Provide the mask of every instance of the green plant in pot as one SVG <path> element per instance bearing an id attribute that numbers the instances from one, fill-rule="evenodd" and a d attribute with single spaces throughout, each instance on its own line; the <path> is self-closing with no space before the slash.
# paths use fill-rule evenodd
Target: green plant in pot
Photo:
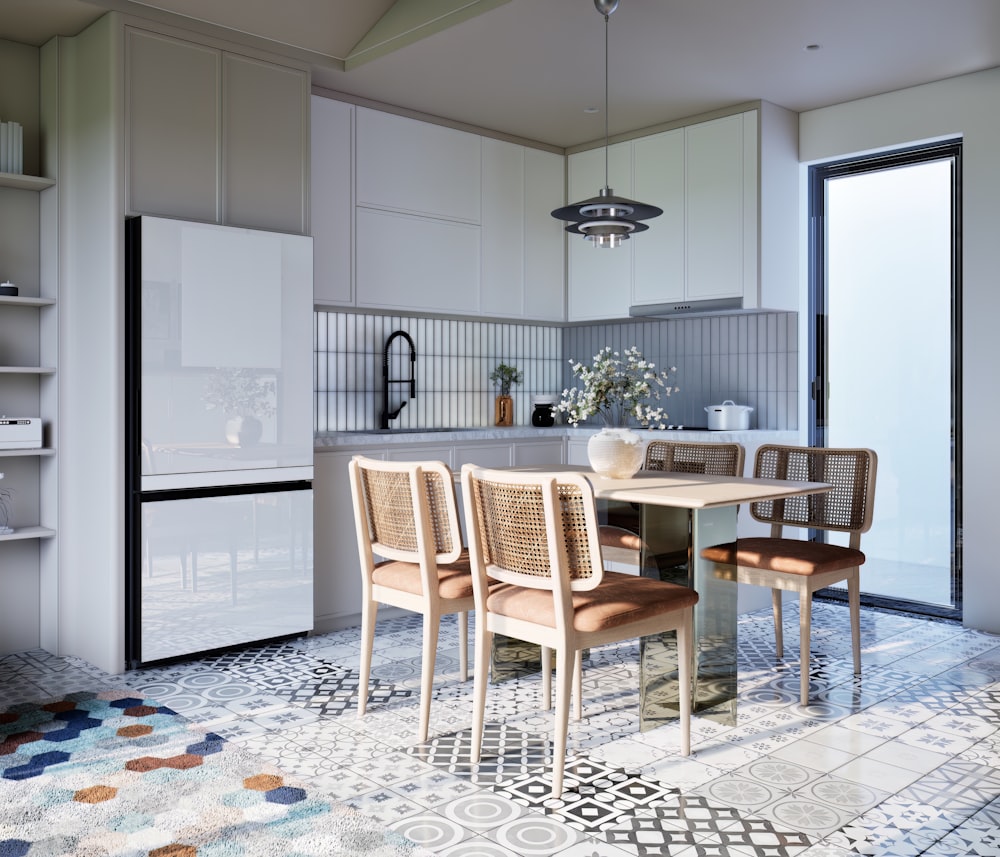
<path id="1" fill-rule="evenodd" d="M 515 367 L 500 362 L 490 375 L 489 379 L 500 391 L 495 400 L 495 425 L 502 426 L 508 426 L 513 424 L 514 408 L 510 393 L 512 385 L 522 383 L 523 373 Z"/>
<path id="2" fill-rule="evenodd" d="M 226 417 L 226 439 L 231 445 L 244 447 L 259 443 L 263 430 L 262 420 L 274 416 L 276 387 L 273 377 L 268 377 L 258 370 L 246 368 L 229 368 L 217 370 L 207 377 L 202 398 L 209 410 L 220 409 Z"/>

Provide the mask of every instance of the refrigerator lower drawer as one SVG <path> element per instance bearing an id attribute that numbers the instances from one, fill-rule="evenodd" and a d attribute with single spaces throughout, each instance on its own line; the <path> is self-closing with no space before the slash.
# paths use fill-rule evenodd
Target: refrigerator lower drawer
<path id="1" fill-rule="evenodd" d="M 307 489 L 150 501 L 141 503 L 141 563 L 132 571 L 139 578 L 132 583 L 139 591 L 139 661 L 145 663 L 308 631 L 313 627 L 313 544 L 312 491 Z"/>

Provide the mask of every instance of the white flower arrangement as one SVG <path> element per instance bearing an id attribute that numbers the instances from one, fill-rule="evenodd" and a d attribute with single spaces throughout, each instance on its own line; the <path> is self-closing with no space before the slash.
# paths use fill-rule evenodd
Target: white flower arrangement
<path id="1" fill-rule="evenodd" d="M 633 418 L 641 425 L 663 429 L 667 415 L 662 407 L 655 407 L 648 403 L 648 399 L 660 400 L 661 394 L 668 397 L 680 389 L 670 385 L 668 371 L 656 371 L 655 364 L 644 359 L 640 351 L 634 345 L 621 354 L 606 346 L 596 354 L 590 367 L 570 361 L 574 375 L 583 385 L 564 390 L 560 401 L 552 410 L 565 414 L 568 422 L 574 426 L 591 416 L 600 415 L 607 425 L 624 426 Z M 676 372 L 676 367 L 671 367 L 669 372 Z"/>

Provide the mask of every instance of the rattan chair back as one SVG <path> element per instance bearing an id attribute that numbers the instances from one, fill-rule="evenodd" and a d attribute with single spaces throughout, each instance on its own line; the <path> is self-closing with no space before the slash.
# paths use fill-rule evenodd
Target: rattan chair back
<path id="1" fill-rule="evenodd" d="M 369 541 L 373 552 L 394 559 L 419 563 L 421 552 L 420 537 L 421 521 L 418 517 L 422 508 L 427 510 L 426 520 L 436 562 L 442 565 L 456 561 L 462 549 L 460 528 L 452 474 L 443 462 L 422 462 L 418 463 L 382 461 L 357 457 Z"/>
<path id="2" fill-rule="evenodd" d="M 571 589 L 582 590 L 597 587 L 603 575 L 592 486 L 578 474 L 534 474 L 478 469 L 467 465 L 470 475 L 465 485 L 474 495 L 474 520 L 467 521 L 467 527 L 477 527 L 484 565 L 489 575 L 505 582 L 533 588 L 555 588 L 554 570 L 564 569 Z"/>
<path id="3" fill-rule="evenodd" d="M 743 476 L 745 449 L 740 443 L 690 442 L 653 440 L 647 446 L 643 468 L 647 470 L 695 473 L 723 476 Z"/>
<path id="4" fill-rule="evenodd" d="M 853 533 L 859 535 L 869 530 L 872 522 L 877 456 L 873 450 L 860 448 L 830 448 L 767 445 L 759 447 L 755 461 L 754 476 L 758 478 L 820 482 L 834 484 L 830 492 L 751 503 L 750 507 L 752 518 L 765 523 Z"/>

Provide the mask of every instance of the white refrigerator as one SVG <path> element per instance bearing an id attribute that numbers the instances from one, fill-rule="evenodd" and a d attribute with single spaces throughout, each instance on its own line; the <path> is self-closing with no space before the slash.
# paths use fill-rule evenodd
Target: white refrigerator
<path id="1" fill-rule="evenodd" d="M 126 649 L 129 668 L 308 632 L 313 626 L 312 479 L 313 475 L 312 358 L 312 239 L 304 236 L 143 216 L 126 220 L 126 599 Z"/>

